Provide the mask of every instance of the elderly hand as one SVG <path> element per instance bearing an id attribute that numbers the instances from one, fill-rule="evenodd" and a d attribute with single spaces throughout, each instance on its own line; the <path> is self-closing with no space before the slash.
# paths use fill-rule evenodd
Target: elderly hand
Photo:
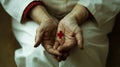
<path id="1" fill-rule="evenodd" d="M 75 18 L 71 18 L 67 16 L 61 20 L 58 27 L 57 34 L 57 41 L 54 46 L 54 49 L 56 49 L 60 51 L 62 53 L 64 54 L 62 55 L 66 54 L 67 56 L 64 56 L 60 58 L 63 60 L 68 56 L 69 52 L 75 45 L 77 45 L 81 48 L 83 48 L 82 43 L 82 33 L 81 29 L 77 23 L 77 20 Z"/>
<path id="2" fill-rule="evenodd" d="M 42 46 L 46 49 L 47 52 L 53 55 L 61 55 L 61 53 L 57 50 L 53 48 L 55 38 L 57 27 L 57 22 L 55 18 L 51 17 L 43 6 L 39 5 L 35 7 L 31 10 L 30 14 L 31 18 L 39 24 L 41 25 L 37 28 L 36 33 L 35 42 L 36 42 L 34 46 L 34 47 L 38 47 L 42 42 Z"/>
<path id="3" fill-rule="evenodd" d="M 88 11 L 84 7 L 80 5 L 76 5 L 72 11 L 61 20 L 58 26 L 57 35 L 56 42 L 54 46 L 54 50 L 55 49 L 59 50 L 62 54 L 62 56 L 56 56 L 56 59 L 60 61 L 63 60 L 64 60 L 68 57 L 69 53 L 69 52 L 73 47 L 77 45 L 79 47 L 82 49 L 83 49 L 83 45 L 82 42 L 83 40 L 82 35 L 82 31 L 79 25 L 81 24 L 87 19 L 88 15 Z"/>

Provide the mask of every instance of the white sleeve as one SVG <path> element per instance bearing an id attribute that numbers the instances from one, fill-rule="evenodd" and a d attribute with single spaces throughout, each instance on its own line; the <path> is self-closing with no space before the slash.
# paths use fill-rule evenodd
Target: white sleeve
<path id="1" fill-rule="evenodd" d="M 98 23 L 98 24 L 102 24 L 109 21 L 111 19 L 116 16 L 116 15 L 120 10 L 120 0 L 79 0 L 78 3 L 79 4 L 80 4 L 86 7 L 91 13 L 94 17 Z"/>
<path id="2" fill-rule="evenodd" d="M 28 4 L 32 2 L 34 0 L 0 0 L 0 2 L 5 10 L 15 19 L 19 22 L 21 22 L 22 16 L 24 10 L 28 5 Z"/>

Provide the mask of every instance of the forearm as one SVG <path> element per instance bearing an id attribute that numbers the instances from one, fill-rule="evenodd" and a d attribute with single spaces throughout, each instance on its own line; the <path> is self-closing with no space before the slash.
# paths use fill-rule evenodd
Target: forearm
<path id="1" fill-rule="evenodd" d="M 45 6 L 39 5 L 38 5 L 32 9 L 29 14 L 29 15 L 31 18 L 31 19 L 35 21 L 39 24 L 43 21 L 50 19 L 50 16 L 47 11 L 44 7 Z"/>
<path id="2" fill-rule="evenodd" d="M 85 19 L 86 21 L 89 16 L 89 11 L 86 9 L 88 8 L 86 8 L 81 5 L 77 4 L 70 13 L 71 17 L 74 17 L 78 22 L 78 24 L 80 24 L 84 23 Z"/>

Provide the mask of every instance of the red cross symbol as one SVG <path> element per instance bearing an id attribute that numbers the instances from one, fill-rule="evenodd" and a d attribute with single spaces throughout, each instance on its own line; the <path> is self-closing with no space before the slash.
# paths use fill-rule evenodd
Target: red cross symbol
<path id="1" fill-rule="evenodd" d="M 64 36 L 64 34 L 61 30 L 57 35 L 60 39 Z"/>

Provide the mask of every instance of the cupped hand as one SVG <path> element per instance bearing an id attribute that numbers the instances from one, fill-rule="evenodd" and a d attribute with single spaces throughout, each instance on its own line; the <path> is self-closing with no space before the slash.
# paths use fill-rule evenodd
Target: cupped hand
<path id="1" fill-rule="evenodd" d="M 30 13 L 30 17 L 39 24 L 39 26 L 36 31 L 35 43 L 34 47 L 38 47 L 42 42 L 42 46 L 46 49 L 47 52 L 53 55 L 61 55 L 61 53 L 57 50 L 53 48 L 54 43 L 56 34 L 57 27 L 58 23 L 56 22 L 58 22 L 55 17 L 54 19 L 47 11 L 44 7 L 45 6 L 38 5 L 32 9 Z"/>
<path id="2" fill-rule="evenodd" d="M 64 52 L 64 51 L 68 51 L 73 47 L 76 45 L 81 48 L 83 48 L 82 43 L 82 31 L 78 24 L 77 25 L 77 21 L 76 18 L 71 18 L 66 16 L 65 18 L 61 20 L 59 24 L 57 33 L 61 33 L 59 32 L 62 31 L 64 35 L 62 38 L 58 38 L 60 37 L 58 35 L 57 39 L 61 46 L 58 47 L 58 50 Z"/>
<path id="3" fill-rule="evenodd" d="M 82 35 L 82 31 L 80 27 L 80 25 L 84 23 L 89 17 L 90 13 L 89 13 L 88 9 L 83 6 L 79 4 L 76 4 L 72 11 L 65 16 L 60 22 L 58 26 L 57 35 L 56 41 L 54 47 L 55 49 L 59 50 L 62 54 L 62 56 L 57 56 L 56 58 L 61 61 L 61 60 L 65 60 L 69 55 L 69 51 L 77 45 L 79 48 L 83 49 L 83 43 L 82 45 L 83 40 Z"/>
<path id="4" fill-rule="evenodd" d="M 49 19 L 51 20 L 43 21 L 37 29 L 36 34 L 35 40 L 36 42 L 34 47 L 38 47 L 40 44 L 41 42 L 42 44 L 42 46 L 46 49 L 48 53 L 55 55 L 60 55 L 60 53 L 55 49 L 53 47 L 55 39 L 56 32 L 57 28 L 57 24 L 53 19 Z"/>
<path id="5" fill-rule="evenodd" d="M 56 42 L 54 46 L 54 49 L 56 49 L 62 53 L 62 54 L 61 58 L 59 55 L 59 57 L 55 57 L 59 60 L 65 60 L 69 54 L 69 51 L 75 46 L 77 46 L 81 48 L 82 49 L 83 49 L 82 40 L 83 40 L 82 37 L 82 31 L 78 24 L 77 25 L 77 21 L 76 18 L 67 16 L 63 18 L 60 22 L 58 26 L 57 35 Z"/>

